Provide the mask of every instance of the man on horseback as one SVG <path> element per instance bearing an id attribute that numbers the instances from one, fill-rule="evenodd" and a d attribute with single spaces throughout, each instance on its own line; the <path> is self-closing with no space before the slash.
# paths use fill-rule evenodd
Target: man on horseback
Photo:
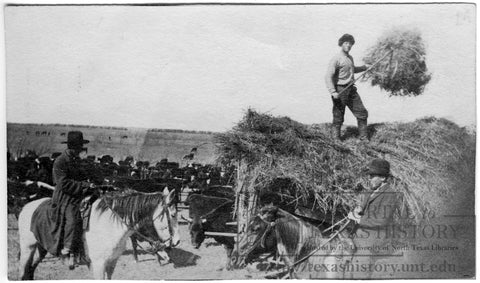
<path id="1" fill-rule="evenodd" d="M 368 166 L 368 172 L 370 185 L 368 194 L 362 194 L 358 201 L 358 204 L 353 211 L 348 214 L 348 219 L 353 220 L 356 224 L 353 233 L 355 243 L 357 250 L 353 260 L 354 270 L 354 279 L 365 278 L 370 279 L 373 272 L 373 266 L 380 257 L 386 257 L 390 255 L 388 251 L 384 252 L 391 238 L 388 227 L 392 227 L 394 220 L 394 215 L 399 212 L 402 194 L 394 190 L 391 185 L 392 177 L 390 173 L 390 166 L 389 162 L 383 159 L 373 159 Z M 357 267 L 361 268 L 363 272 L 359 273 Z"/>
<path id="2" fill-rule="evenodd" d="M 82 228 L 82 220 L 80 214 L 80 203 L 83 198 L 92 194 L 95 190 L 95 185 L 82 180 L 79 167 L 80 153 L 87 150 L 83 145 L 90 142 L 83 139 L 83 134 L 79 131 L 72 131 L 68 133 L 66 142 L 61 142 L 67 144 L 67 148 L 55 161 L 53 165 L 53 181 L 55 185 L 55 189 L 52 200 L 53 215 L 55 219 L 55 227 L 52 233 L 57 249 L 61 249 L 60 256 L 73 259 L 73 254 L 78 254 L 82 246 L 81 242 Z"/>

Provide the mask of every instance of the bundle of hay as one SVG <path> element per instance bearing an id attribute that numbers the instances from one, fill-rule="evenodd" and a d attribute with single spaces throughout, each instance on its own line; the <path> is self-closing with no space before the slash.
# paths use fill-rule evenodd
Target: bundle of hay
<path id="1" fill-rule="evenodd" d="M 425 49 L 421 35 L 418 30 L 396 28 L 385 32 L 375 45 L 368 50 L 367 54 L 363 59 L 365 63 L 374 65 L 370 71 L 365 74 L 364 80 L 370 80 L 373 86 L 378 85 L 381 89 L 385 90 L 395 96 L 418 96 L 422 93 L 426 85 L 430 80 L 431 76 L 427 69 L 425 58 Z"/>
<path id="2" fill-rule="evenodd" d="M 464 129 L 444 119 L 426 118 L 410 123 L 399 123 L 372 125 L 370 130 L 375 132 L 369 144 L 357 144 L 354 139 L 345 141 L 342 145 L 336 144 L 329 136 L 325 130 L 309 127 L 285 117 L 274 117 L 248 110 L 242 121 L 230 131 L 216 136 L 221 161 L 226 164 L 233 164 L 238 167 L 237 192 L 243 199 L 243 209 L 254 210 L 260 197 L 274 190 L 284 205 L 293 209 L 304 208 L 315 211 L 333 219 L 343 216 L 354 207 L 356 197 L 367 185 L 364 166 L 374 158 L 385 158 L 391 163 L 395 189 L 405 193 L 407 205 L 417 218 L 423 218 L 427 203 L 431 203 L 435 196 L 448 195 L 455 186 L 474 186 L 475 166 L 475 138 Z"/>

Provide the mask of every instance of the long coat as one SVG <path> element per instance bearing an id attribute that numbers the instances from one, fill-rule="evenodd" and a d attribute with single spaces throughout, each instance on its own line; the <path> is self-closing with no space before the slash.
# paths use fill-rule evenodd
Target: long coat
<path id="1" fill-rule="evenodd" d="M 68 208 L 75 211 L 79 211 L 79 206 L 86 190 L 89 186 L 88 182 L 82 180 L 84 178 L 78 165 L 79 158 L 75 156 L 72 150 L 67 149 L 54 161 L 52 175 L 55 186 L 55 190 L 51 201 L 46 202 L 43 207 L 39 207 L 32 218 L 32 230 L 36 237 L 49 252 L 55 255 L 58 254 L 63 246 L 63 236 L 68 228 L 65 226 L 66 220 L 65 214 Z M 76 220 L 81 226 L 81 218 Z M 76 216 L 79 217 L 79 213 Z"/>
<path id="2" fill-rule="evenodd" d="M 403 195 L 392 188 L 390 184 L 386 183 L 376 190 L 368 194 L 362 195 L 360 202 L 363 209 L 361 218 L 358 224 L 354 237 L 354 242 L 357 249 L 353 256 L 352 262 L 356 269 L 350 271 L 346 278 L 355 279 L 372 279 L 374 272 L 368 268 L 374 264 L 379 260 L 387 258 L 394 253 L 391 244 L 393 240 L 391 232 L 395 219 L 395 214 L 401 210 L 403 203 Z M 386 275 L 382 273 L 381 278 Z"/>
<path id="3" fill-rule="evenodd" d="M 364 247 L 372 247 L 372 249 L 367 251 L 373 254 L 388 254 L 388 252 L 380 251 L 380 248 L 385 247 L 392 241 L 391 231 L 395 221 L 394 216 L 401 210 L 401 206 L 403 202 L 403 195 L 399 192 L 395 191 L 389 183 L 385 183 L 378 189 L 368 194 L 362 195 L 361 201 L 362 213 L 363 215 L 359 222 L 355 237 L 357 245 Z"/>
<path id="4" fill-rule="evenodd" d="M 82 175 L 82 171 L 79 167 L 79 163 L 80 159 L 74 155 L 73 150 L 67 149 L 59 156 L 58 156 L 53 165 L 52 176 L 55 187 L 52 200 L 52 204 L 61 207 L 68 205 L 73 205 L 78 206 L 82 199 L 84 190 L 89 187 L 90 183 L 83 180 L 86 177 Z"/>

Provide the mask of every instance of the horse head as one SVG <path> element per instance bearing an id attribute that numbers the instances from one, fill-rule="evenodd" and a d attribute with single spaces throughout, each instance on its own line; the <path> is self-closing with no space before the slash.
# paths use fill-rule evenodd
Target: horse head
<path id="1" fill-rule="evenodd" d="M 178 229 L 179 229 L 178 225 L 177 212 L 174 200 L 174 190 L 170 191 L 166 187 L 163 192 L 164 199 L 158 206 L 152 215 L 153 219 L 153 225 L 155 229 L 160 241 L 168 248 L 177 246 L 179 244 L 180 240 Z"/>
<path id="2" fill-rule="evenodd" d="M 249 222 L 246 232 L 240 240 L 239 249 L 235 251 L 235 256 L 232 256 L 231 266 L 240 268 L 254 261 L 261 255 L 267 253 L 272 253 L 276 252 L 277 241 L 274 228 L 278 219 L 282 217 L 277 207 L 273 206 L 267 206 L 262 208 L 258 214 Z"/>
<path id="3" fill-rule="evenodd" d="M 191 243 L 194 248 L 197 249 L 199 248 L 205 239 L 205 229 L 204 224 L 206 223 L 206 219 L 201 219 L 199 216 L 195 215 L 193 219 L 189 222 L 189 230 L 191 239 Z"/>
<path id="4" fill-rule="evenodd" d="M 223 197 L 195 194 L 197 193 L 191 195 L 186 199 L 189 206 L 189 218 L 182 216 L 189 224 L 189 231 L 192 244 L 194 248 L 198 249 L 206 238 L 205 232 L 208 231 L 224 232 L 226 228 L 226 223 L 231 216 L 231 207 L 233 203 L 231 200 Z"/>

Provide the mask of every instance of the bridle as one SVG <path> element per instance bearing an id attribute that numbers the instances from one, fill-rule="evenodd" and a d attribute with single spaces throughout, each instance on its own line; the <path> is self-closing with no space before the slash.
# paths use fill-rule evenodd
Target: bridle
<path id="1" fill-rule="evenodd" d="M 266 247 L 266 240 L 268 233 L 272 231 L 272 230 L 276 225 L 276 221 L 270 222 L 265 219 L 264 218 L 261 214 L 259 214 L 255 215 L 263 221 L 263 222 L 267 224 L 267 226 L 265 230 L 260 237 L 256 237 L 252 245 L 249 245 L 249 248 L 245 251 L 244 255 L 247 255 L 260 243 L 261 248 L 265 249 Z M 248 236 L 247 234 L 247 238 L 248 240 Z"/>
<path id="2" fill-rule="evenodd" d="M 172 232 L 170 216 L 169 207 L 168 205 L 164 205 L 163 211 L 159 214 L 146 224 L 143 225 L 150 224 L 153 228 L 155 220 L 167 214 L 167 227 L 161 229 L 169 229 L 169 233 L 170 237 L 164 240 L 156 240 L 150 237 L 145 235 L 139 231 L 140 227 L 138 227 L 138 223 L 134 223 L 129 225 L 124 221 L 122 219 L 108 204 L 106 201 L 105 203 L 110 210 L 128 229 L 132 234 L 137 236 L 143 240 L 148 242 L 152 246 L 153 250 L 148 253 L 155 254 L 160 251 L 164 250 L 167 245 L 165 243 L 172 240 Z M 139 247 L 146 252 L 149 251 L 144 250 L 140 245 Z M 162 202 L 166 201 L 163 198 Z"/>
<path id="3" fill-rule="evenodd" d="M 295 266 L 303 262 L 309 258 L 328 243 L 330 242 L 342 232 L 347 226 L 350 222 L 350 220 L 347 221 L 342 225 L 338 231 L 337 231 L 318 247 L 313 250 L 305 256 L 297 260 L 292 264 L 288 267 L 288 273 L 281 279 L 285 279 L 288 276 L 292 277 L 294 270 Z M 268 225 L 265 231 L 260 239 L 262 248 L 265 248 L 266 235 L 274 228 L 277 224 L 278 219 L 272 222 L 267 221 L 261 214 L 257 215 L 262 221 Z M 338 224 L 336 224 L 332 226 L 336 226 Z M 338 256 L 334 256 L 337 258 L 338 260 Z M 329 227 L 332 228 L 334 227 Z"/>
<path id="4" fill-rule="evenodd" d="M 267 227 L 264 232 L 260 238 L 260 243 L 261 247 L 265 249 L 266 247 L 266 238 L 268 233 L 275 227 L 277 223 L 276 222 L 277 220 L 270 222 L 265 219 L 264 218 L 261 214 L 257 215 L 266 225 L 267 223 Z"/>
<path id="5" fill-rule="evenodd" d="M 138 231 L 139 227 L 135 228 L 135 227 L 138 223 L 134 225 L 129 227 L 129 230 L 133 231 L 134 235 L 138 236 L 145 241 L 149 242 L 153 249 L 153 250 L 150 252 L 154 254 L 160 251 L 164 250 L 165 247 L 167 242 L 172 240 L 172 234 L 173 234 L 171 222 L 171 218 L 168 205 L 165 205 L 163 209 L 162 213 L 160 213 L 155 217 L 151 220 L 151 224 L 154 228 L 154 223 L 157 218 L 164 217 L 167 213 L 167 227 L 163 227 L 159 229 L 165 230 L 163 229 L 169 229 L 169 233 L 170 237 L 162 241 L 163 240 L 156 240 L 143 234 Z"/>

